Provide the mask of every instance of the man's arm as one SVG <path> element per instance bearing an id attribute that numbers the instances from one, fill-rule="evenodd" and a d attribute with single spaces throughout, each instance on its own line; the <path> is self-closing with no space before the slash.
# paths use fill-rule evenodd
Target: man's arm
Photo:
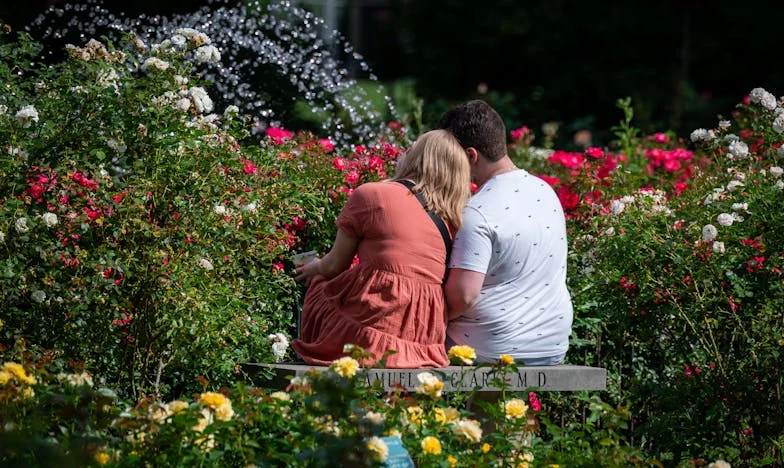
<path id="1" fill-rule="evenodd" d="M 451 321 L 463 315 L 468 308 L 474 304 L 479 296 L 485 278 L 485 274 L 479 272 L 457 268 L 450 269 L 450 271 L 445 288 L 445 292 L 448 309 L 448 320 Z"/>

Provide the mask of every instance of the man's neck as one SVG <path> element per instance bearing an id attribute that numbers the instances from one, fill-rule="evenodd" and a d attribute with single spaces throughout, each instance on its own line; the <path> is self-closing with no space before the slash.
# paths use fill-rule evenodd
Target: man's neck
<path id="1" fill-rule="evenodd" d="M 486 169 L 480 178 L 479 176 L 475 181 L 479 187 L 494 177 L 502 174 L 514 171 L 518 169 L 508 156 L 504 156 L 503 158 L 497 161 L 487 164 Z"/>

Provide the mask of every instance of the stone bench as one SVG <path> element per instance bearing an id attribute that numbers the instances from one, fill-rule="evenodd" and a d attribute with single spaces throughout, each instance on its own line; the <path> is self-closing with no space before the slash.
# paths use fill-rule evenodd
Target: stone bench
<path id="1" fill-rule="evenodd" d="M 368 385 L 373 385 L 376 381 L 380 381 L 384 389 L 388 390 L 403 387 L 411 392 L 420 384 L 416 377 L 418 373 L 429 372 L 444 379 L 444 391 L 468 391 L 491 392 L 499 390 L 489 382 L 493 379 L 490 367 L 477 368 L 470 366 L 450 366 L 445 368 L 429 369 L 370 369 L 358 371 L 358 376 Z M 510 391 L 522 391 L 535 386 L 541 391 L 561 391 L 606 390 L 606 369 L 594 367 L 571 365 L 558 365 L 556 366 L 519 366 L 517 373 L 512 372 L 507 375 Z M 326 371 L 327 367 L 293 364 L 246 363 L 242 365 L 244 371 L 257 386 L 282 389 L 288 385 L 291 377 L 305 375 L 309 370 Z M 268 374 L 271 370 L 273 379 L 267 380 L 258 374 Z"/>

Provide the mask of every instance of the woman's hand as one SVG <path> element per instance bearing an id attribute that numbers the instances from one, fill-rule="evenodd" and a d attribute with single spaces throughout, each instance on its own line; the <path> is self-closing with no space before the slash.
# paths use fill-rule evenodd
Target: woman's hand
<path id="1" fill-rule="evenodd" d="M 305 286 L 309 286 L 311 281 L 314 276 L 321 274 L 320 268 L 321 262 L 321 258 L 316 258 L 311 261 L 295 269 L 296 272 L 295 281 L 304 283 Z"/>

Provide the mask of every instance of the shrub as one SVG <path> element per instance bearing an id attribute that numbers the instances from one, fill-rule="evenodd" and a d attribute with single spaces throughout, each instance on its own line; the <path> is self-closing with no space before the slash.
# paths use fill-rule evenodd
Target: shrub
<path id="1" fill-rule="evenodd" d="M 720 457 L 751 465 L 782 462 L 781 359 L 784 331 L 780 313 L 784 304 L 781 276 L 784 220 L 778 207 L 782 191 L 782 103 L 764 90 L 755 89 L 750 101 L 737 107 L 731 120 L 722 120 L 715 130 L 697 129 L 691 136 L 697 151 L 669 146 L 676 142 L 666 133 L 643 138 L 630 125 L 629 107 L 624 122 L 617 128 L 619 140 L 610 153 L 593 147 L 582 153 L 551 152 L 548 160 L 555 168 L 539 163 L 541 174 L 561 171 L 555 183 L 569 217 L 571 244 L 569 284 L 576 307 L 576 344 L 588 347 L 586 358 L 575 358 L 618 370 L 615 395 L 635 408 L 634 435 L 650 449 L 678 462 L 691 456 Z M 521 152 L 532 155 L 524 138 Z"/>
<path id="2" fill-rule="evenodd" d="M 227 383 L 237 375 L 237 362 L 273 360 L 268 334 L 287 331 L 302 294 L 286 270 L 291 252 L 304 247 L 325 250 L 335 232 L 329 225 L 354 185 L 382 177 L 399 151 L 393 144 L 359 147 L 339 157 L 339 170 L 331 165 L 335 146 L 328 140 L 271 127 L 261 145 L 250 136 L 250 123 L 232 107 L 217 115 L 204 83 L 192 71 L 190 59 L 207 39 L 192 29 L 181 31 L 189 39 L 184 50 L 152 46 L 149 50 L 132 37 L 118 50 L 93 39 L 83 47 L 69 46 L 69 60 L 46 68 L 34 61 L 41 47 L 22 34 L 20 41 L 0 46 L 0 79 L 6 86 L 0 107 L 0 283 L 0 338 L 6 347 L 21 338 L 88 367 L 133 394 L 178 392 L 195 385 L 194 377 L 202 375 L 215 382 Z M 403 134 L 391 126 L 387 131 L 391 141 Z"/>

